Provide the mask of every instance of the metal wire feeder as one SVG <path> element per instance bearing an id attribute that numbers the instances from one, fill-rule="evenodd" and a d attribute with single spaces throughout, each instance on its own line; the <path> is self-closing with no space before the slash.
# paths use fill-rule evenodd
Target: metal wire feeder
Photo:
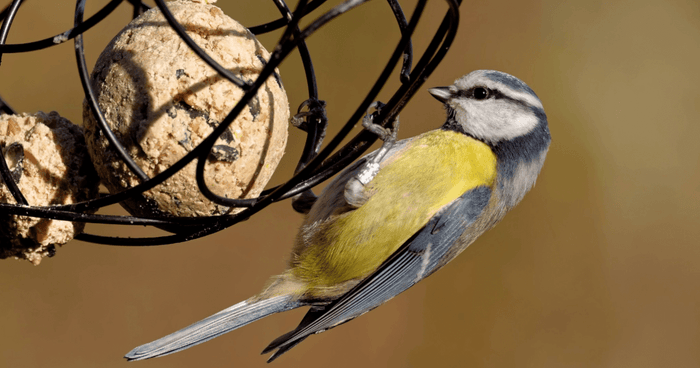
<path id="1" fill-rule="evenodd" d="M 396 64 L 401 62 L 399 76 L 401 84 L 381 110 L 374 113 L 373 121 L 384 127 L 388 127 L 442 60 L 454 39 L 459 21 L 459 6 L 462 0 L 445 0 L 449 8 L 425 51 L 414 66 L 411 37 L 424 11 L 427 0 L 418 0 L 410 19 L 406 19 L 398 0 L 386 0 L 394 15 L 402 36 L 378 78 L 361 103 L 333 138 L 321 149 L 328 123 L 325 110 L 325 102 L 319 98 L 312 60 L 304 40 L 330 21 L 369 0 L 347 0 L 317 17 L 304 30 L 299 27 L 300 20 L 313 14 L 326 0 L 300 0 L 293 12 L 283 0 L 272 0 L 281 14 L 281 18 L 248 29 L 256 36 L 285 27 L 283 34 L 256 80 L 251 83 L 241 80 L 215 61 L 192 40 L 171 13 L 163 0 L 154 1 L 172 28 L 194 52 L 221 75 L 244 91 L 243 97 L 207 138 L 172 166 L 150 179 L 133 160 L 108 126 L 89 82 L 89 75 L 84 56 L 83 34 L 104 19 L 125 1 L 132 6 L 134 19 L 150 7 L 138 0 L 112 0 L 87 20 L 83 19 L 86 0 L 77 0 L 74 14 L 74 27 L 60 34 L 40 40 L 18 44 L 5 44 L 9 31 L 21 5 L 25 0 L 13 0 L 0 14 L 0 64 L 3 54 L 38 51 L 74 39 L 75 55 L 85 97 L 103 133 L 128 167 L 141 180 L 140 184 L 115 194 L 102 194 L 99 198 L 68 205 L 30 206 L 15 182 L 0 149 L 0 175 L 17 204 L 0 203 L 0 213 L 78 222 L 125 225 L 148 225 L 173 228 L 179 225 L 186 230 L 172 234 L 154 237 L 116 237 L 85 233 L 79 234 L 75 238 L 83 241 L 109 245 L 132 246 L 148 246 L 170 244 L 195 239 L 220 231 L 248 218 L 274 202 L 297 196 L 311 195 L 311 189 L 342 170 L 359 157 L 376 141 L 377 136 L 364 129 L 345 145 L 339 146 L 368 109 L 390 77 Z M 295 48 L 299 51 L 305 72 L 309 98 L 300 105 L 296 115 L 292 119 L 293 125 L 306 133 L 305 145 L 294 175 L 283 184 L 263 191 L 259 197 L 248 199 L 230 199 L 219 196 L 209 190 L 203 176 L 205 162 L 216 140 L 236 118 L 261 86 L 280 64 Z M 222 206 L 246 208 L 237 214 L 200 217 L 142 217 L 93 214 L 97 209 L 117 203 L 157 186 L 196 159 L 198 188 L 206 198 Z M 0 114 L 16 114 L 9 104 L 0 96 Z"/>

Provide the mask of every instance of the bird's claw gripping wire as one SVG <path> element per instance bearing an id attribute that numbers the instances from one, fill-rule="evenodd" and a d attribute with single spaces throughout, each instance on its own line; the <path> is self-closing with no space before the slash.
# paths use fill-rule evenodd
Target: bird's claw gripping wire
<path id="1" fill-rule="evenodd" d="M 305 167 L 307 163 L 313 159 L 320 149 L 320 146 L 325 137 L 327 125 L 327 119 L 325 109 L 326 105 L 325 101 L 311 98 L 302 103 L 299 107 L 296 115 L 290 117 L 290 123 L 297 128 L 309 134 L 315 127 L 314 138 L 310 135 L 308 139 L 315 139 L 311 152 L 305 152 L 296 169 L 295 174 Z M 307 214 L 317 199 L 317 197 L 310 188 L 292 197 L 292 207 L 297 213 Z"/>
<path id="2" fill-rule="evenodd" d="M 393 121 L 392 127 L 388 128 L 382 127 L 381 125 L 374 123 L 375 117 L 379 115 L 385 104 L 376 100 L 369 107 L 362 121 L 362 126 L 367 130 L 377 135 L 384 143 L 383 148 L 387 145 L 391 146 L 396 140 L 399 124 L 398 118 Z M 369 111 L 374 108 L 376 111 L 370 115 Z"/>
<path id="3" fill-rule="evenodd" d="M 290 123 L 295 127 L 303 131 L 308 133 L 309 129 L 309 120 L 314 119 L 326 120 L 325 110 L 326 104 L 324 100 L 308 99 L 303 102 L 299 107 L 296 115 L 290 117 Z M 305 111 L 301 110 L 308 109 Z"/>

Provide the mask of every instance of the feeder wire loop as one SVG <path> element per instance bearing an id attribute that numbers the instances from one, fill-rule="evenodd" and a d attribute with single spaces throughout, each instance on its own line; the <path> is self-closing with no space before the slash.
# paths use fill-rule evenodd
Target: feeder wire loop
<path id="1" fill-rule="evenodd" d="M 35 51 L 55 46 L 64 42 L 72 39 L 90 29 L 111 14 L 124 0 L 112 0 L 96 13 L 87 20 L 78 26 L 53 36 L 41 40 L 18 44 L 4 44 L 4 42 L 0 42 L 0 55 L 7 53 L 15 53 Z"/>
<path id="2" fill-rule="evenodd" d="M 112 0 L 87 19 L 83 20 L 85 0 L 76 0 L 73 28 L 52 37 L 24 43 L 5 44 L 13 22 L 26 0 L 13 0 L 0 13 L 0 63 L 4 54 L 33 52 L 74 40 L 76 62 L 86 102 L 96 121 L 98 131 L 103 134 L 120 158 L 140 182 L 136 185 L 117 193 L 101 194 L 98 198 L 67 205 L 37 206 L 29 205 L 13 178 L 4 156 L 5 147 L 0 147 L 0 176 L 17 203 L 0 203 L 0 213 L 68 221 L 117 225 L 154 226 L 183 229 L 173 234 L 151 237 L 116 237 L 85 233 L 77 235 L 75 239 L 99 244 L 123 246 L 153 246 L 183 242 L 212 234 L 249 218 L 273 203 L 302 193 L 313 196 L 312 188 L 341 171 L 367 151 L 378 137 L 364 129 L 343 146 L 341 144 L 360 121 L 399 65 L 398 76 L 400 84 L 380 111 L 374 113 L 374 121 L 382 127 L 389 127 L 408 102 L 442 60 L 454 39 L 459 21 L 459 6 L 462 0 L 447 0 L 448 10 L 425 51 L 419 57 L 415 66 L 411 38 L 424 12 L 427 0 L 418 0 L 408 21 L 398 0 L 385 0 L 392 12 L 401 36 L 385 66 L 359 105 L 331 140 L 324 145 L 329 120 L 326 114 L 326 102 L 319 91 L 313 61 L 306 40 L 325 25 L 370 0 L 346 0 L 317 16 L 318 9 L 326 0 L 300 0 L 292 11 L 283 0 L 271 0 L 280 14 L 280 18 L 248 28 L 252 34 L 258 35 L 285 28 L 267 60 L 263 60 L 263 69 L 254 81 L 243 80 L 218 63 L 199 47 L 175 18 L 163 0 L 155 0 L 156 5 L 174 31 L 197 56 L 224 78 L 242 90 L 243 97 L 203 141 L 175 163 L 155 176 L 149 177 L 132 158 L 110 128 L 97 102 L 85 58 L 83 34 L 108 17 L 122 2 L 131 7 L 133 19 L 151 8 L 139 0 Z M 284 59 L 294 50 L 299 51 L 308 90 L 308 99 L 301 103 L 291 121 L 297 129 L 307 136 L 293 176 L 282 184 L 263 190 L 258 198 L 232 199 L 217 195 L 207 185 L 204 178 L 205 164 L 217 139 L 226 131 Z M 194 160 L 198 160 L 195 171 L 198 189 L 207 199 L 222 206 L 244 208 L 241 212 L 231 215 L 192 217 L 163 216 L 157 217 L 117 216 L 92 213 L 100 208 L 133 198 L 157 186 L 181 170 Z M 0 114 L 15 114 L 9 102 L 0 97 Z M 303 29 L 299 22 L 313 16 Z"/>
<path id="3" fill-rule="evenodd" d="M 120 157 L 131 171 L 141 181 L 147 181 L 149 178 L 132 158 L 123 146 L 118 143 L 118 139 L 109 127 L 104 115 L 98 106 L 97 98 L 91 85 L 88 70 L 85 59 L 82 34 L 78 34 L 74 40 L 74 45 L 77 64 L 82 86 L 84 90 L 86 98 L 92 113 L 96 120 L 100 132 L 105 135 L 110 144 L 117 152 Z M 78 0 L 76 4 L 74 24 L 76 26 L 82 23 L 85 4 L 85 0 Z"/>
<path id="4" fill-rule="evenodd" d="M 448 1 L 451 10 L 445 17 L 439 29 L 410 78 L 412 82 L 402 84 L 376 120 L 380 125 L 385 126 L 396 117 L 398 113 L 432 72 L 442 59 L 456 35 L 458 20 L 458 1 Z M 362 155 L 377 138 L 373 133 L 363 131 L 344 147 L 337 151 L 335 155 L 323 163 L 319 169 L 320 172 L 304 184 L 314 186 L 327 179 Z M 361 117 L 372 102 L 385 82 L 391 70 L 389 63 L 378 81 L 348 122 L 329 145 L 329 147 L 338 145 L 340 140 L 345 137 L 344 133 L 350 130 Z M 409 37 L 416 25 L 421 12 L 425 5 L 425 1 L 419 1 L 417 5 L 408 28 L 410 32 L 404 35 L 403 41 L 405 37 Z M 289 197 L 305 190 L 303 186 L 290 191 Z M 397 53 L 401 46 L 401 42 L 392 56 L 392 61 L 398 57 Z M 444 46 L 439 49 L 440 45 L 444 40 Z M 341 135 L 341 139 L 337 140 Z"/>
<path id="5" fill-rule="evenodd" d="M 8 36 L 9 30 L 13 22 L 19 8 L 23 0 L 13 0 L 12 4 L 8 7 L 6 12 L 3 12 L 3 22 L 0 28 L 0 46 L 6 42 Z M 2 52 L 0 52 L 0 66 L 2 63 Z"/>

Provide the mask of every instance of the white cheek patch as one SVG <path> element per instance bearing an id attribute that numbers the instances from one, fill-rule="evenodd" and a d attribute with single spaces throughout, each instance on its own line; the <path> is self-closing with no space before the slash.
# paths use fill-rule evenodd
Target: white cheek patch
<path id="1" fill-rule="evenodd" d="M 463 127 L 465 131 L 475 136 L 491 143 L 496 143 L 502 140 L 509 140 L 526 134 L 533 130 L 537 125 L 538 121 L 535 115 L 530 110 L 514 104 L 506 100 L 474 100 L 463 98 L 450 100 L 450 105 L 454 109 L 456 119 Z"/>
<path id="2" fill-rule="evenodd" d="M 454 85 L 450 87 L 453 96 L 448 103 L 455 112 L 456 121 L 462 126 L 465 131 L 480 139 L 495 144 L 500 141 L 509 140 L 525 135 L 535 129 L 539 123 L 538 117 L 534 110 L 543 110 L 542 104 L 533 91 L 524 83 L 518 79 L 507 74 L 490 70 L 477 70 L 455 81 Z M 496 96 L 482 100 L 473 99 L 459 93 L 470 90 L 478 85 L 498 92 Z"/>
<path id="3" fill-rule="evenodd" d="M 506 116 L 503 117 L 500 121 L 506 123 L 498 126 L 494 133 L 497 138 L 508 140 L 524 135 L 532 131 L 537 126 L 538 121 L 535 115 L 530 110 L 526 111 L 520 107 L 511 111 L 505 111 Z"/>

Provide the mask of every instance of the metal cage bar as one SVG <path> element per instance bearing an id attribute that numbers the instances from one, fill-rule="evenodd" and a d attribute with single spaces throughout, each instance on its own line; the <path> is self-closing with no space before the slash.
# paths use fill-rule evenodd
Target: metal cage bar
<path id="1" fill-rule="evenodd" d="M 313 15 L 326 0 L 301 0 L 292 12 L 283 0 L 272 0 L 280 12 L 281 18 L 248 29 L 258 35 L 284 27 L 285 31 L 257 79 L 251 83 L 239 79 L 215 61 L 191 39 L 169 10 L 163 0 L 154 0 L 171 27 L 196 54 L 223 77 L 229 80 L 244 91 L 244 96 L 206 139 L 171 167 L 151 179 L 140 169 L 108 127 L 90 85 L 88 69 L 85 62 L 82 34 L 104 19 L 124 1 L 133 7 L 133 17 L 150 8 L 139 0 L 112 0 L 87 20 L 83 20 L 85 0 L 76 0 L 74 27 L 58 35 L 44 39 L 20 44 L 4 44 L 13 21 L 22 6 L 23 0 L 13 0 L 0 14 L 0 61 L 3 54 L 37 51 L 73 39 L 77 64 L 86 99 L 102 131 L 130 169 L 141 180 L 140 184 L 118 193 L 103 195 L 96 199 L 70 205 L 56 206 L 29 206 L 13 180 L 0 149 L 0 175 L 18 204 L 0 204 L 0 213 L 91 223 L 134 225 L 168 226 L 187 224 L 183 233 L 145 238 L 123 238 L 84 233 L 77 236 L 78 240 L 111 245 L 147 246 L 168 244 L 190 240 L 217 232 L 248 218 L 273 203 L 309 190 L 339 172 L 363 154 L 378 138 L 366 130 L 359 133 L 343 146 L 339 146 L 376 98 L 391 76 L 396 66 L 401 65 L 398 75 L 401 84 L 373 121 L 385 126 L 392 122 L 419 88 L 442 60 L 454 39 L 459 21 L 459 6 L 462 0 L 445 0 L 449 8 L 426 50 L 414 67 L 411 38 L 428 0 L 418 0 L 409 20 L 405 17 L 398 0 L 387 0 L 402 35 L 386 65 L 365 97 L 337 134 L 322 148 L 328 123 L 325 112 L 325 102 L 320 99 L 311 55 L 304 41 L 329 22 L 370 0 L 346 0 L 317 17 L 304 28 L 299 27 L 300 20 Z M 215 141 L 231 124 L 261 86 L 280 64 L 295 48 L 299 51 L 306 78 L 309 98 L 299 107 L 298 116 L 302 120 L 301 129 L 307 134 L 304 148 L 293 176 L 283 184 L 263 191 L 260 197 L 249 199 L 228 199 L 217 195 L 208 188 L 203 177 L 204 164 Z M 85 212 L 120 202 L 158 185 L 196 159 L 197 163 L 197 181 L 200 191 L 211 201 L 228 207 L 246 207 L 242 212 L 232 215 L 200 217 L 168 217 L 148 218 L 91 214 Z M 15 111 L 0 96 L 0 113 L 11 114 Z"/>

